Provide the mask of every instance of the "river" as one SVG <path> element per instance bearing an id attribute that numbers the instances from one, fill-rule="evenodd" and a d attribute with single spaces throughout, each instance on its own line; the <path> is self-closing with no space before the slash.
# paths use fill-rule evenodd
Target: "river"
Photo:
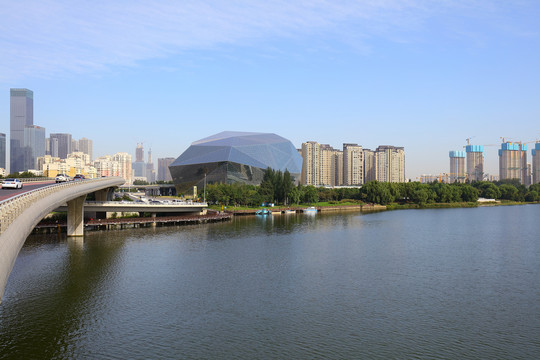
<path id="1" fill-rule="evenodd" d="M 452 209 L 391 211 L 374 213 L 347 212 L 331 214 L 238 217 L 226 223 L 95 232 L 88 232 L 83 240 L 54 235 L 31 235 L 15 263 L 0 309 L 0 359 L 412 359 L 539 359 L 540 351 L 540 205 Z"/>

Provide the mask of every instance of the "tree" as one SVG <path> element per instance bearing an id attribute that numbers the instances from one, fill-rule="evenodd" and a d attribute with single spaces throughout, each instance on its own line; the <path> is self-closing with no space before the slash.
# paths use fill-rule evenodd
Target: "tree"
<path id="1" fill-rule="evenodd" d="M 314 186 L 310 185 L 304 188 L 303 198 L 303 202 L 308 203 L 314 203 L 318 202 L 318 192 L 317 190 Z"/>
<path id="2" fill-rule="evenodd" d="M 516 187 L 513 185 L 506 183 L 503 184 L 499 186 L 499 190 L 501 191 L 501 199 L 518 201 L 519 197 L 519 193 Z"/>
<path id="3" fill-rule="evenodd" d="M 465 184 L 461 186 L 461 196 L 463 201 L 470 202 L 475 202 L 477 201 L 479 196 L 478 195 L 479 193 L 477 189 L 472 186 L 468 184 Z"/>

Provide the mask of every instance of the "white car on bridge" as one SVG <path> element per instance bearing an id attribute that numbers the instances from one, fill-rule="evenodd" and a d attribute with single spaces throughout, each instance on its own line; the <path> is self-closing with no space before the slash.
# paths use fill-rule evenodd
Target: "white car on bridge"
<path id="1" fill-rule="evenodd" d="M 23 186 L 22 182 L 18 179 L 4 179 L 2 182 L 2 186 L 1 184 L 2 189 L 6 188 L 21 189 L 23 188 Z"/>

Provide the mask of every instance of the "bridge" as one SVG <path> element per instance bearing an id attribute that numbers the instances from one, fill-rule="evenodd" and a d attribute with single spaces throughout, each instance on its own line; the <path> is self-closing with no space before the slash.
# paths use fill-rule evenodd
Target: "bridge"
<path id="1" fill-rule="evenodd" d="M 8 278 L 18 254 L 26 239 L 33 229 L 45 216 L 59 207 L 67 203 L 68 212 L 67 227 L 67 236 L 84 236 L 84 202 L 88 193 L 96 193 L 96 200 L 103 201 L 110 199 L 115 187 L 122 185 L 126 181 L 119 177 L 107 177 L 96 179 L 69 182 L 58 184 L 53 184 L 14 196 L 6 200 L 0 201 L 0 302 L 3 295 Z"/>

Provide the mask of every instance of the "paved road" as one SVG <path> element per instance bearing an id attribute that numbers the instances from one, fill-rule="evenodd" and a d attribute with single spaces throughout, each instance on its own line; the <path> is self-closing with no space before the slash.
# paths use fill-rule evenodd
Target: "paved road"
<path id="1" fill-rule="evenodd" d="M 2 201 L 14 196 L 17 195 L 39 188 L 50 185 L 56 183 L 53 181 L 45 181 L 41 182 L 35 182 L 23 183 L 23 188 L 21 189 L 0 189 L 0 201 Z"/>

